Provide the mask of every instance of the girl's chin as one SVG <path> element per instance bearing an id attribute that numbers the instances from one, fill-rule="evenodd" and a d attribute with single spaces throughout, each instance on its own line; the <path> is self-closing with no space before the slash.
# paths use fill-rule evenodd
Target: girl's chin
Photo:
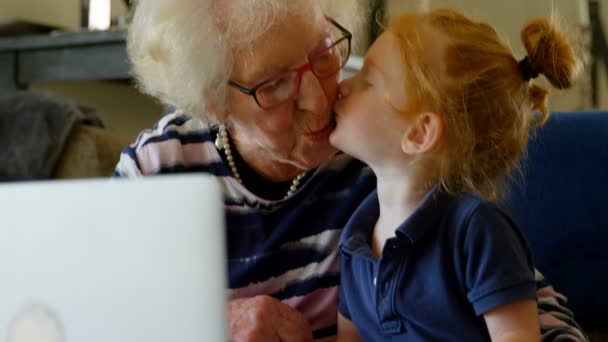
<path id="1" fill-rule="evenodd" d="M 337 137 L 336 130 L 337 129 L 334 129 L 329 136 L 329 138 L 328 140 L 330 145 L 334 147 L 339 149 L 339 147 L 335 144 L 337 144 L 336 137 Z"/>
<path id="2" fill-rule="evenodd" d="M 335 130 L 329 137 L 329 142 L 331 146 L 341 151 L 343 151 L 343 146 L 340 142 L 339 135 L 335 133 Z"/>

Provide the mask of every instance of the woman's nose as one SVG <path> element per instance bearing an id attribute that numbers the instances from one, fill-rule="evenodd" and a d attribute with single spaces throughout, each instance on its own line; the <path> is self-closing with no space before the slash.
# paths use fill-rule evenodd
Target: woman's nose
<path id="1" fill-rule="evenodd" d="M 322 113 L 328 106 L 328 101 L 325 92 L 321 83 L 315 75 L 310 70 L 302 74 L 299 87 L 299 92 L 297 98 L 299 108 L 315 113 Z"/>

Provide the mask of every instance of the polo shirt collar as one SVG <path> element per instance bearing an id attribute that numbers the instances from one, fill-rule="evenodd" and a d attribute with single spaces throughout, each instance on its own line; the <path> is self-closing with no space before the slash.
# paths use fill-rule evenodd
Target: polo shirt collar
<path id="1" fill-rule="evenodd" d="M 349 253 L 364 255 L 370 258 L 373 258 L 373 254 L 370 248 L 372 233 L 379 216 L 379 205 L 378 201 L 377 190 L 375 190 L 369 194 L 355 211 L 346 225 L 349 234 L 343 235 L 342 238 L 347 240 L 341 241 L 341 248 Z"/>
<path id="2" fill-rule="evenodd" d="M 421 240 L 424 234 L 431 229 L 439 225 L 444 212 L 448 206 L 451 197 L 440 184 L 436 184 L 425 196 L 423 200 L 410 216 L 401 224 L 396 228 L 396 236 L 400 239 L 406 238 L 409 242 L 413 244 Z"/>

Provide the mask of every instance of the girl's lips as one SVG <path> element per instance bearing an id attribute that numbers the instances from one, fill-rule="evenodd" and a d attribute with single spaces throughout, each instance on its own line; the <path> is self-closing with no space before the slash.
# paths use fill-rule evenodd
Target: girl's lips
<path id="1" fill-rule="evenodd" d="M 335 119 L 332 115 L 332 118 L 328 124 L 323 128 L 317 131 L 308 133 L 306 135 L 307 138 L 314 143 L 327 142 L 329 138 L 330 134 L 331 134 L 335 127 Z"/>

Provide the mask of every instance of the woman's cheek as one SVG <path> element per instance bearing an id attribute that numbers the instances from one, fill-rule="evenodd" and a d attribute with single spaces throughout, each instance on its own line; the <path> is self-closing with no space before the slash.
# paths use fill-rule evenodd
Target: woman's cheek
<path id="1" fill-rule="evenodd" d="M 264 116 L 261 117 L 257 120 L 259 125 L 267 127 L 267 129 L 280 133 L 287 131 L 294 126 L 294 111 L 293 106 L 288 103 L 284 105 L 277 108 L 270 112 L 266 112 Z"/>

